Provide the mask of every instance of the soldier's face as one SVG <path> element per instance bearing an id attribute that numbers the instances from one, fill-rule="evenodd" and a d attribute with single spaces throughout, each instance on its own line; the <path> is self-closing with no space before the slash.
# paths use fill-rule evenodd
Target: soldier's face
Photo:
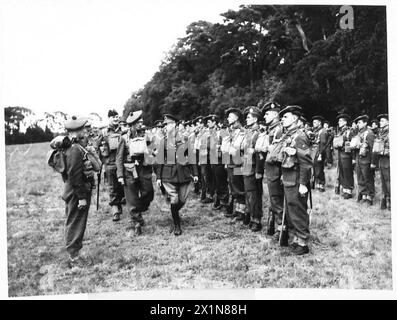
<path id="1" fill-rule="evenodd" d="M 232 124 L 238 120 L 238 119 L 237 115 L 231 112 L 230 112 L 228 116 L 227 120 L 230 126 L 230 124 Z"/>
<path id="2" fill-rule="evenodd" d="M 297 122 L 298 118 L 299 117 L 295 115 L 290 112 L 288 112 L 284 114 L 281 120 L 283 127 L 287 128 L 291 126 L 294 122 Z"/>
<path id="3" fill-rule="evenodd" d="M 216 124 L 216 122 L 211 120 L 208 120 L 207 122 L 207 126 L 210 128 L 214 128 Z"/>
<path id="4" fill-rule="evenodd" d="M 382 128 L 384 127 L 389 124 L 388 123 L 389 121 L 385 118 L 381 118 L 379 124 L 381 129 Z"/>
<path id="5" fill-rule="evenodd" d="M 248 126 L 252 125 L 253 123 L 257 122 L 257 118 L 252 115 L 253 114 L 248 113 L 246 118 L 246 122 Z"/>
<path id="6" fill-rule="evenodd" d="M 272 111 L 266 111 L 264 117 L 266 124 L 268 124 L 272 122 L 278 115 L 278 112 Z"/>
<path id="7" fill-rule="evenodd" d="M 357 123 L 357 125 L 360 130 L 366 126 L 367 124 L 367 123 L 361 120 L 360 119 Z"/>
<path id="8" fill-rule="evenodd" d="M 323 127 L 326 129 L 330 128 L 329 127 L 328 123 L 324 123 Z"/>
<path id="9" fill-rule="evenodd" d="M 344 127 L 347 123 L 347 121 L 345 119 L 341 118 L 338 120 L 338 125 L 340 128 Z"/>
<path id="10" fill-rule="evenodd" d="M 320 121 L 316 119 L 317 120 L 313 120 L 313 127 L 316 128 L 320 126 L 321 124 L 321 122 Z"/>
<path id="11" fill-rule="evenodd" d="M 377 123 L 373 122 L 372 125 L 372 129 L 376 129 L 378 127 Z"/>
<path id="12" fill-rule="evenodd" d="M 109 123 L 113 125 L 117 125 L 119 121 L 119 117 L 120 116 L 117 115 L 109 117 Z"/>
<path id="13" fill-rule="evenodd" d="M 167 132 L 171 132 L 171 131 L 175 130 L 176 124 L 175 122 L 169 122 L 165 125 L 167 126 L 165 127 Z"/>

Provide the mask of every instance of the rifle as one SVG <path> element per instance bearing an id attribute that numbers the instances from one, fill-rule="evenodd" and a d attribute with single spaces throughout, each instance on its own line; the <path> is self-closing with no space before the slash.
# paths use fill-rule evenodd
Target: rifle
<path id="1" fill-rule="evenodd" d="M 282 246 L 288 246 L 288 235 L 287 228 L 285 228 L 285 233 L 283 233 L 284 229 L 285 218 L 286 210 L 287 203 L 286 202 L 285 195 L 284 198 L 284 207 L 283 212 L 281 229 L 279 239 L 279 245 Z"/>
<path id="2" fill-rule="evenodd" d="M 100 170 L 97 175 L 97 192 L 96 207 L 97 212 L 99 208 L 99 195 L 100 187 L 101 177 L 103 165 L 103 163 L 100 168 Z"/>
<path id="3" fill-rule="evenodd" d="M 311 216 L 313 209 L 312 193 L 312 191 L 310 185 L 310 183 L 308 187 L 309 199 L 310 208 L 309 215 L 309 223 L 310 225 Z"/>

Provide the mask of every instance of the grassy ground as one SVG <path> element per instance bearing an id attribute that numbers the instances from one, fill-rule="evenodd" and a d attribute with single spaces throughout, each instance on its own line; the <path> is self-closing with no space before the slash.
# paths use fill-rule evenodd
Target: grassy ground
<path id="1" fill-rule="evenodd" d="M 146 223 L 142 236 L 134 237 L 128 229 L 128 217 L 125 213 L 119 222 L 113 223 L 108 207 L 106 191 L 101 194 L 99 211 L 95 210 L 95 193 L 90 210 L 82 255 L 91 263 L 84 268 L 65 268 L 66 253 L 63 246 L 64 204 L 60 197 L 63 185 L 60 175 L 52 171 L 44 161 L 49 144 L 35 144 L 29 150 L 29 146 L 6 146 L 8 268 L 9 296 L 18 296 L 116 291 L 125 290 L 215 288 L 333 288 L 392 289 L 391 215 L 389 211 L 379 211 L 379 184 L 375 205 L 369 208 L 358 204 L 353 199 L 343 200 L 332 192 L 336 169 L 327 170 L 327 191 L 323 194 L 313 193 L 314 205 L 311 222 L 311 253 L 303 257 L 296 257 L 290 254 L 288 249 L 278 247 L 266 238 L 265 231 L 254 233 L 224 217 L 217 211 L 212 211 L 208 205 L 201 205 L 196 196 L 192 194 L 188 203 L 181 211 L 183 234 L 178 238 L 169 233 L 171 217 L 167 206 L 157 190 L 149 211 L 144 217 Z M 264 207 L 266 213 L 268 204 L 265 186 Z"/>

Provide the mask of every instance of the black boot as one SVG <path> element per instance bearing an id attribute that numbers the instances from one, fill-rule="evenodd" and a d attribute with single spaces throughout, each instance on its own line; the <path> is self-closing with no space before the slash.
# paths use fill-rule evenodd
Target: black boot
<path id="1" fill-rule="evenodd" d="M 213 209 L 216 210 L 220 210 L 222 207 L 220 203 L 220 200 L 218 196 L 216 194 L 214 198 L 215 200 L 214 199 Z"/>
<path id="2" fill-rule="evenodd" d="M 181 235 L 182 231 L 181 230 L 180 223 L 179 210 L 180 204 L 171 204 L 171 210 L 174 226 L 174 235 L 178 236 Z"/>
<path id="3" fill-rule="evenodd" d="M 233 214 L 234 204 L 234 200 L 232 197 L 231 199 L 227 205 L 226 207 L 226 211 L 225 216 L 230 218 L 234 216 Z"/>
<path id="4" fill-rule="evenodd" d="M 270 209 L 268 214 L 267 229 L 267 235 L 271 236 L 274 235 L 275 231 L 275 216 L 274 214 Z"/>
<path id="5" fill-rule="evenodd" d="M 339 186 L 336 186 L 335 189 L 335 194 L 339 195 L 340 194 L 340 190 Z"/>
<path id="6" fill-rule="evenodd" d="M 391 208 L 391 198 L 390 197 L 386 197 L 386 206 L 387 210 L 389 210 L 390 212 Z"/>
<path id="7" fill-rule="evenodd" d="M 248 213 L 244 214 L 243 223 L 245 225 L 249 225 L 251 220 L 250 215 L 251 214 Z"/>
<path id="8" fill-rule="evenodd" d="M 381 210 L 385 210 L 387 208 L 386 203 L 386 198 L 385 197 L 381 199 L 381 204 L 380 208 Z"/>
<path id="9" fill-rule="evenodd" d="M 289 240 L 288 230 L 285 225 L 284 227 L 283 225 L 283 230 L 282 230 L 280 242 L 280 246 L 287 247 L 288 247 L 288 238 Z"/>

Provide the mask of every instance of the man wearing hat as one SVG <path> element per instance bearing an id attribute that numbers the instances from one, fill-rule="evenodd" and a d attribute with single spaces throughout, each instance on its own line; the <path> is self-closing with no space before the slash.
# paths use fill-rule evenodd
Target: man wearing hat
<path id="1" fill-rule="evenodd" d="M 337 185 L 335 188 L 335 193 L 338 194 L 341 192 L 340 187 L 342 188 L 342 198 L 347 199 L 352 198 L 352 191 L 354 186 L 353 167 L 352 162 L 353 154 L 350 145 L 351 140 L 353 136 L 353 132 L 348 125 L 348 121 L 350 121 L 350 116 L 344 113 L 340 113 L 337 117 L 338 125 L 338 129 L 335 136 L 333 140 L 333 148 L 338 151 L 337 174 L 338 174 L 337 181 Z"/>
<path id="2" fill-rule="evenodd" d="M 65 235 L 66 249 L 69 255 L 68 266 L 78 265 L 81 260 L 78 253 L 81 249 L 88 216 L 91 199 L 92 189 L 94 186 L 94 174 L 87 174 L 91 169 L 86 167 L 87 163 L 84 149 L 87 145 L 86 131 L 85 126 L 87 120 L 74 116 L 64 124 L 69 136 L 72 146 L 65 150 L 66 173 L 62 175 L 64 186 L 62 197 L 66 204 L 66 216 Z"/>
<path id="3" fill-rule="evenodd" d="M 326 157 L 326 148 L 328 140 L 328 134 L 327 130 L 323 127 L 324 117 L 317 115 L 312 118 L 313 128 L 313 132 L 314 136 L 312 146 L 313 171 L 313 178 L 315 183 L 314 188 L 316 188 L 321 192 L 325 192 L 325 180 L 324 165 Z"/>
<path id="4" fill-rule="evenodd" d="M 367 127 L 369 119 L 368 115 L 363 115 L 358 117 L 353 121 L 357 123 L 358 130 L 358 134 L 354 139 L 357 143 L 352 142 L 352 146 L 356 151 L 356 170 L 358 186 L 358 194 L 357 201 L 359 202 L 362 200 L 369 205 L 373 205 L 373 198 L 375 193 L 374 180 L 374 176 L 370 165 L 372 158 L 372 152 L 374 141 L 374 135 L 371 129 Z"/>
<path id="5" fill-rule="evenodd" d="M 154 197 L 154 193 L 152 181 L 152 175 L 153 169 L 151 163 L 148 163 L 147 158 L 149 152 L 147 146 L 151 142 L 148 137 L 142 129 L 143 120 L 142 117 L 142 110 L 138 110 L 129 115 L 126 121 L 130 129 L 120 140 L 117 150 L 116 158 L 117 174 L 118 180 L 124 187 L 127 209 L 130 214 L 131 224 L 135 235 L 141 235 L 141 228 L 144 224 L 142 213 L 148 210 L 150 204 Z"/>
<path id="6" fill-rule="evenodd" d="M 379 120 L 377 119 L 373 119 L 370 124 L 370 127 L 374 134 L 376 136 L 379 130 Z"/>
<path id="7" fill-rule="evenodd" d="M 237 220 L 242 220 L 245 225 L 250 225 L 251 231 L 256 232 L 260 231 L 262 228 L 261 220 L 263 215 L 262 210 L 262 197 L 263 189 L 262 184 L 264 159 L 260 157 L 258 152 L 255 152 L 255 147 L 259 134 L 259 130 L 258 119 L 260 119 L 262 115 L 261 110 L 254 106 L 249 106 L 244 111 L 244 115 L 246 115 L 246 130 L 241 144 L 240 151 L 243 156 L 243 164 L 242 169 L 246 202 L 246 212 L 238 217 Z"/>
<path id="8" fill-rule="evenodd" d="M 162 152 L 161 163 L 157 167 L 156 173 L 158 186 L 163 185 L 170 198 L 171 213 L 173 221 L 173 226 L 171 229 L 176 237 L 182 234 L 179 212 L 186 202 L 192 185 L 192 178 L 195 183 L 198 179 L 197 166 L 192 166 L 189 161 L 189 150 L 193 150 L 188 144 L 188 137 L 180 135 L 176 127 L 177 118 L 171 114 L 164 114 L 164 121 L 166 132 L 161 148 Z M 193 162 L 195 159 L 195 155 L 193 155 Z"/>
<path id="9" fill-rule="evenodd" d="M 227 177 L 227 172 L 225 168 L 224 164 L 222 164 L 222 154 L 220 148 L 225 131 L 218 128 L 217 124 L 218 122 L 218 117 L 215 115 L 209 115 L 203 119 L 207 123 L 208 131 L 208 138 L 207 142 L 208 150 L 208 159 L 210 167 L 211 187 L 213 191 L 214 197 L 214 202 L 213 207 L 215 210 L 219 210 L 223 207 L 227 206 L 229 194 L 228 190 Z"/>
<path id="10" fill-rule="evenodd" d="M 242 174 L 242 159 L 240 154 L 241 144 L 244 137 L 245 131 L 241 124 L 242 112 L 236 108 L 230 108 L 225 111 L 229 127 L 229 135 L 223 141 L 223 150 L 227 150 L 223 156 L 223 161 L 227 166 L 228 179 L 229 187 L 232 197 L 230 197 L 225 216 L 231 218 L 238 216 L 244 215 L 245 211 L 245 199 L 244 180 Z"/>
<path id="11" fill-rule="evenodd" d="M 382 187 L 382 191 L 381 210 L 386 209 L 391 210 L 390 180 L 390 156 L 389 133 L 389 125 L 388 114 L 381 114 L 377 117 L 379 120 L 379 127 L 380 127 L 375 139 L 373 149 L 373 155 L 371 165 L 372 170 L 379 166 Z"/>
<path id="12" fill-rule="evenodd" d="M 116 110 L 113 109 L 108 111 L 109 124 L 107 128 L 99 139 L 98 144 L 100 158 L 105 167 L 105 171 L 107 182 L 109 186 L 109 204 L 112 213 L 113 221 L 119 221 L 122 213 L 122 200 L 124 197 L 124 191 L 123 186 L 118 182 L 116 163 L 116 157 L 117 149 L 121 139 L 122 133 L 122 129 L 119 123 L 119 116 Z"/>
<path id="13" fill-rule="evenodd" d="M 265 167 L 270 204 L 268 215 L 267 234 L 271 236 L 274 235 L 274 239 L 277 241 L 279 240 L 282 224 L 282 219 L 284 203 L 284 191 L 281 179 L 281 159 L 275 154 L 268 151 L 274 149 L 274 145 L 279 141 L 283 133 L 283 128 L 279 118 L 279 113 L 281 109 L 280 105 L 274 102 L 270 102 L 264 106 L 263 110 L 262 110 L 267 127 L 267 140 L 263 148 L 262 148 L 265 159 Z"/>
<path id="14" fill-rule="evenodd" d="M 291 246 L 293 254 L 300 255 L 309 253 L 308 243 L 310 234 L 309 227 L 309 216 L 307 210 L 308 188 L 310 181 L 312 163 L 310 148 L 310 141 L 306 134 L 298 127 L 297 122 L 302 112 L 301 106 L 289 106 L 280 111 L 281 120 L 285 131 L 279 142 L 282 146 L 281 152 L 282 156 L 281 168 L 282 172 L 285 200 L 285 216 L 288 223 L 289 235 L 293 237 Z"/>
<path id="15" fill-rule="evenodd" d="M 333 164 L 333 152 L 332 154 L 333 147 L 332 149 L 334 134 L 333 129 L 334 128 L 330 127 L 330 121 L 328 120 L 324 120 L 323 127 L 327 133 L 328 135 L 328 139 L 325 148 L 325 155 L 324 164 L 326 164 L 328 168 L 331 168 Z"/>

